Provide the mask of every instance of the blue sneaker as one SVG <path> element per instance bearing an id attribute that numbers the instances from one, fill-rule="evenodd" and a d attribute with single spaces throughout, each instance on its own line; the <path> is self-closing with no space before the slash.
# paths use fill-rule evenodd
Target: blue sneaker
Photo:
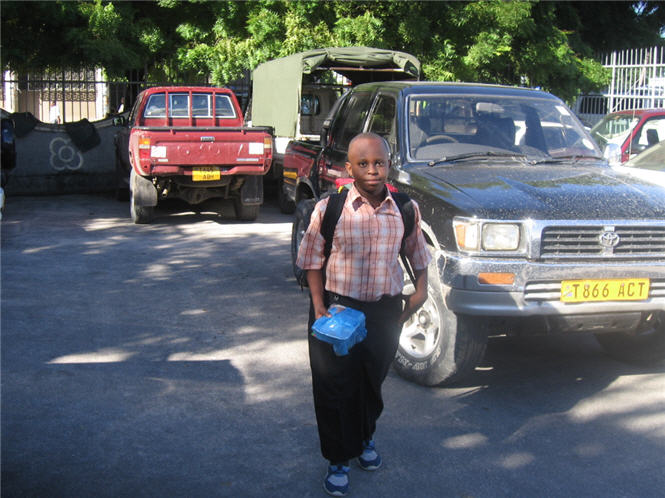
<path id="1" fill-rule="evenodd" d="M 380 456 L 377 452 L 375 448 L 375 444 L 373 440 L 371 440 L 363 444 L 363 452 L 357 459 L 359 466 L 364 470 L 369 471 L 373 471 L 379 468 L 382 464 L 382 460 Z"/>
<path id="2" fill-rule="evenodd" d="M 336 496 L 346 496 L 349 489 L 349 479 L 348 474 L 350 470 L 350 467 L 345 465 L 329 465 L 326 477 L 323 485 L 324 489 L 329 495 Z"/>

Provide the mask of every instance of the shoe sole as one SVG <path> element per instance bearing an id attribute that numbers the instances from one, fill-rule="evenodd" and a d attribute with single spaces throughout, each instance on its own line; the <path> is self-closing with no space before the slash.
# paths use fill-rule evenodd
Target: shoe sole
<path id="1" fill-rule="evenodd" d="M 335 496 L 342 497 L 347 495 L 348 493 L 348 480 L 347 483 L 347 491 L 345 492 L 337 490 L 333 491 L 330 491 L 326 486 L 327 480 L 327 476 L 323 483 L 323 488 L 326 493 L 331 496 Z"/>
<path id="2" fill-rule="evenodd" d="M 330 492 L 332 491 L 328 490 L 324 481 L 323 487 L 324 491 L 329 495 L 334 496 L 345 496 L 348 494 L 348 490 L 346 493 L 340 491 L 336 491 Z"/>
<path id="3" fill-rule="evenodd" d="M 357 463 L 359 467 L 363 470 L 368 471 L 374 471 L 380 468 L 382 464 L 382 462 L 381 462 L 377 465 L 370 465 L 366 466 L 361 463 L 360 459 L 356 459 Z"/>

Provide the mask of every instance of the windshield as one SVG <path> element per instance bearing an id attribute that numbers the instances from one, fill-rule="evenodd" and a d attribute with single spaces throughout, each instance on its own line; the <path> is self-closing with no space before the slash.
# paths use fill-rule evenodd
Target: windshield
<path id="1" fill-rule="evenodd" d="M 665 171 L 665 141 L 663 141 L 649 148 L 626 163 L 625 165 L 629 167 L 633 167 L 658 170 L 661 171 Z"/>
<path id="2" fill-rule="evenodd" d="M 621 114 L 617 115 L 607 115 L 591 129 L 591 135 L 603 149 L 609 142 L 620 146 L 623 144 L 630 133 L 637 124 L 640 118 L 637 116 L 626 114 Z"/>
<path id="3" fill-rule="evenodd" d="M 412 96 L 407 100 L 409 153 L 412 159 L 435 161 L 456 156 L 482 154 L 492 157 L 514 154 L 535 161 L 568 157 L 599 157 L 601 153 L 568 108 L 556 101 L 546 99 L 488 96 L 453 96 L 437 94 Z"/>

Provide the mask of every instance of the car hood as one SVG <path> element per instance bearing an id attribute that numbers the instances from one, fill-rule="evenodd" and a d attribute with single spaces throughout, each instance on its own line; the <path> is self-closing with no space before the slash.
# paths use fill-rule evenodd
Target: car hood
<path id="1" fill-rule="evenodd" d="M 529 166 L 519 165 L 481 164 L 459 164 L 429 167 L 425 166 L 411 170 L 412 180 L 429 184 L 425 189 L 446 203 L 454 206 L 459 214 L 501 219 L 596 219 L 603 220 L 626 219 L 665 219 L 665 188 L 641 178 L 621 173 L 606 166 L 556 165 L 546 164 Z"/>

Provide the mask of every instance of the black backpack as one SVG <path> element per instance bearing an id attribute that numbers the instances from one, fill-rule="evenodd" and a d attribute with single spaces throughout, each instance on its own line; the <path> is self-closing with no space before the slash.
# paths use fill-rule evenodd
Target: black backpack
<path id="1" fill-rule="evenodd" d="M 339 219 L 349 190 L 345 188 L 339 193 L 331 194 L 322 221 L 320 232 L 325 241 L 324 246 L 324 280 L 325 278 L 325 267 L 331 251 L 334 232 Z M 408 261 L 404 254 L 404 250 L 405 240 L 413 231 L 415 223 L 415 213 L 413 204 L 410 198 L 407 194 L 396 192 L 390 192 L 397 205 L 403 220 L 404 226 L 404 232 L 401 244 L 400 253 L 400 257 L 408 274 L 415 286 L 415 277 Z M 306 272 L 297 267 L 296 272 L 296 277 L 302 288 L 307 286 Z"/>

